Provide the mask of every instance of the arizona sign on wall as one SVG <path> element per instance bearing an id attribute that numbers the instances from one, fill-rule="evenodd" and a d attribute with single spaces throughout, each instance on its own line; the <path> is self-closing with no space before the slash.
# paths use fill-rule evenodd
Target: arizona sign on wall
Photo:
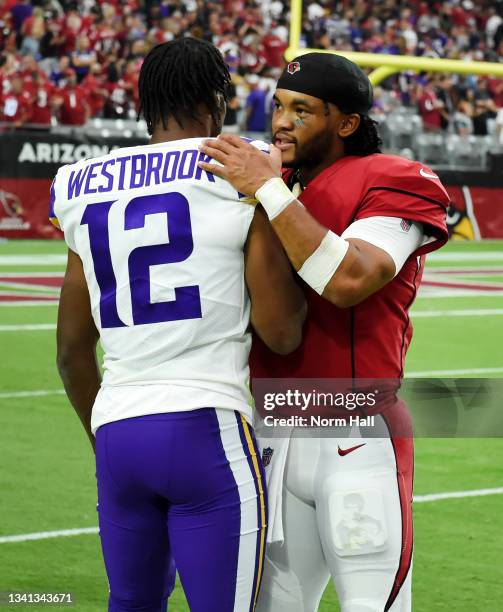
<path id="1" fill-rule="evenodd" d="M 18 131 L 1 134 L 0 161 L 0 238 L 61 238 L 61 233 L 48 222 L 49 191 L 52 180 L 59 167 L 82 159 L 106 154 L 114 148 L 143 144 L 147 141 L 135 138 L 125 139 L 107 139 L 82 135 L 69 137 L 56 134 Z M 489 172 L 437 172 L 453 200 L 447 217 L 451 238 L 459 240 L 503 239 L 503 164 L 501 158 L 493 160 L 493 166 Z"/>

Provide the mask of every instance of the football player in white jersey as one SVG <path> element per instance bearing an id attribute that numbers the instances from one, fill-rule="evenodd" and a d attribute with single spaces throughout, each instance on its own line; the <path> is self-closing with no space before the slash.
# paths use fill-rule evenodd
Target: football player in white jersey
<path id="1" fill-rule="evenodd" d="M 220 54 L 211 44 L 189 37 L 156 46 L 144 60 L 139 85 L 142 112 L 152 137 L 148 145 L 116 150 L 105 156 L 60 168 L 51 188 L 51 217 L 59 222 L 70 250 L 58 315 L 58 367 L 68 395 L 96 451 L 100 536 L 110 586 L 109 611 L 165 612 L 174 581 L 174 560 L 192 612 L 247 612 L 255 607 L 262 575 L 267 519 L 265 480 L 252 427 L 248 384 L 249 322 L 270 348 L 284 354 L 299 346 L 306 306 L 287 259 L 262 210 L 251 207 L 229 183 L 198 167 L 198 161 L 209 159 L 197 150 L 204 137 L 218 135 L 222 126 L 230 74 Z M 103 381 L 96 361 L 96 345 L 99 338 L 104 350 Z"/>

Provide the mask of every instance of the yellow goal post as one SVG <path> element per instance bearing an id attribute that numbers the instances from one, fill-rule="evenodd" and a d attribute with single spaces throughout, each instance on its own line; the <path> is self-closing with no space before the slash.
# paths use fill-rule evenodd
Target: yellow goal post
<path id="1" fill-rule="evenodd" d="M 503 63 L 446 59 L 409 56 L 328 50 L 301 48 L 300 43 L 302 24 L 302 0 L 290 0 L 290 21 L 289 46 L 285 52 L 286 61 L 291 61 L 297 56 L 312 52 L 327 53 L 336 53 L 347 58 L 360 66 L 375 69 L 368 75 L 372 85 L 376 86 L 389 76 L 402 71 L 429 72 L 487 75 L 503 78 Z"/>

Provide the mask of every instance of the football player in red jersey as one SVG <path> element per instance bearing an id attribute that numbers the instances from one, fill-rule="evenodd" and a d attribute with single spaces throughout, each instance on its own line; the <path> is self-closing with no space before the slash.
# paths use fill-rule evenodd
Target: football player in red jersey
<path id="1" fill-rule="evenodd" d="M 442 246 L 448 240 L 445 219 L 448 196 L 436 174 L 420 163 L 381 153 L 375 122 L 368 115 L 372 105 L 372 87 L 366 75 L 353 63 L 335 54 L 308 53 L 287 65 L 277 85 L 272 126 L 274 142 L 269 155 L 257 152 L 249 144 L 228 134 L 207 142 L 201 149 L 223 165 L 210 171 L 229 180 L 238 191 L 255 197 L 266 211 L 305 290 L 309 309 L 303 344 L 288 357 L 275 357 L 256 339 L 251 366 L 255 382 L 257 378 L 344 379 L 387 379 L 399 385 L 412 332 L 408 311 L 414 299 L 422 274 L 425 254 Z M 408 414 L 394 392 L 376 409 L 375 428 L 351 426 L 333 428 L 329 437 L 318 434 L 263 440 L 270 505 L 269 544 L 262 591 L 257 610 L 264 612 L 304 612 L 316 610 L 331 574 L 343 612 L 409 612 L 411 607 L 413 445 Z M 283 162 L 283 181 L 275 169 L 280 154 Z"/>

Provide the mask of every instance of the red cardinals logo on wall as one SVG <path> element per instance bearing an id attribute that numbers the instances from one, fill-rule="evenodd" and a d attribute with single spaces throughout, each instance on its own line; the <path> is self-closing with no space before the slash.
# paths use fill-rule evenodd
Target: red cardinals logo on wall
<path id="1" fill-rule="evenodd" d="M 31 226 L 23 219 L 23 210 L 20 199 L 17 195 L 0 189 L 0 229 L 26 229 Z"/>
<path id="2" fill-rule="evenodd" d="M 301 67 L 299 62 L 295 61 L 296 62 L 290 62 L 287 67 L 287 72 L 292 75 L 299 71 L 300 71 Z"/>

